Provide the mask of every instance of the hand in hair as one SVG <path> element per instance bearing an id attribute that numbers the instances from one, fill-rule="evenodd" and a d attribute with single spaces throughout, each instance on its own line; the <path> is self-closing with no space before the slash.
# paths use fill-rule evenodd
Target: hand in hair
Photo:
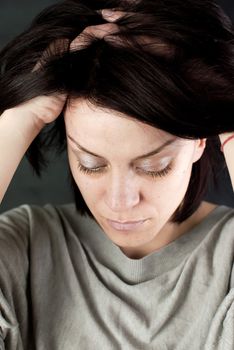
<path id="1" fill-rule="evenodd" d="M 67 100 L 67 96 L 63 94 L 55 94 L 57 95 L 43 96 L 39 96 L 32 99 L 14 108 L 16 108 L 24 112 L 31 113 L 35 118 L 37 126 L 40 128 L 52 122 L 59 116 L 63 109 Z M 99 25 L 86 27 L 71 43 L 70 46 L 70 50 L 74 51 L 83 49 L 89 45 L 94 38 L 103 39 L 106 35 L 110 35 L 118 31 L 118 26 L 113 23 L 107 23 Z M 42 56 L 35 66 L 32 72 L 35 72 L 43 68 L 43 65 L 46 64 L 47 60 L 50 56 L 65 50 L 65 46 L 69 44 L 69 39 L 60 39 L 51 43 L 49 47 L 45 50 Z"/>
<path id="2" fill-rule="evenodd" d="M 67 99 L 67 96 L 64 94 L 54 94 L 50 95 L 40 95 L 11 109 L 15 113 L 22 113 L 26 115 L 31 115 L 34 119 L 35 124 L 40 131 L 46 124 L 48 124 L 52 122 L 59 116 L 63 109 Z M 64 49 L 64 45 L 69 43 L 67 39 L 60 39 L 51 43 L 47 49 L 43 52 L 42 56 L 33 69 L 32 73 L 36 72 L 42 69 L 48 58 L 52 55 Z"/>

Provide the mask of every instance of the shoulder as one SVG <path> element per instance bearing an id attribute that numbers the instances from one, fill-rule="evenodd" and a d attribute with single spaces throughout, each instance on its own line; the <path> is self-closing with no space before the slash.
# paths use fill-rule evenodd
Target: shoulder
<path id="1" fill-rule="evenodd" d="M 8 321 L 15 330 L 18 328 L 16 318 L 21 317 L 21 308 L 26 310 L 27 306 L 27 298 L 28 288 L 32 288 L 29 284 L 36 280 L 39 287 L 44 277 L 51 269 L 52 264 L 55 261 L 54 256 L 58 257 L 58 251 L 63 256 L 64 251 L 61 250 L 66 248 L 65 231 L 68 230 L 69 218 L 66 225 L 64 223 L 69 216 L 70 218 L 78 216 L 75 205 L 71 203 L 66 205 L 56 206 L 49 204 L 43 206 L 31 205 L 22 205 L 0 214 L 0 328 L 8 329 L 1 317 L 6 316 Z M 40 273 L 44 274 L 40 280 Z M 20 311 L 19 316 L 14 314 Z M 16 310 L 14 305 L 18 305 Z M 0 350 L 1 348 L 1 339 L 0 341 Z M 23 310 L 22 315 L 25 315 Z"/>
<path id="2" fill-rule="evenodd" d="M 62 233 L 65 229 L 63 223 L 68 217 L 72 218 L 77 216 L 75 206 L 73 203 L 57 206 L 47 204 L 43 206 L 31 205 L 26 204 L 12 209 L 0 214 L 0 264 L 7 264 L 9 270 L 11 266 L 14 270 L 18 265 L 26 271 L 28 264 L 28 254 L 30 254 L 31 248 L 37 244 L 47 241 L 57 233 L 57 235 Z"/>
<path id="3" fill-rule="evenodd" d="M 43 206 L 33 205 L 29 205 L 25 204 L 15 208 L 9 210 L 5 212 L 0 214 L 0 241 L 12 241 L 26 245 L 30 234 L 33 229 L 35 229 L 35 224 L 39 230 L 43 225 L 44 229 L 47 225 L 49 227 L 59 225 L 61 222 L 62 215 L 66 216 L 70 215 L 71 216 L 75 214 L 75 205 L 72 203 L 59 206 L 55 206 L 51 204 L 47 204 Z"/>
<path id="4" fill-rule="evenodd" d="M 211 222 L 211 228 L 213 232 L 219 238 L 226 235 L 230 240 L 234 239 L 234 208 L 224 205 L 217 205 L 214 210 L 208 215 L 207 220 L 209 226 Z"/>
<path id="5" fill-rule="evenodd" d="M 5 270 L 3 265 L 6 265 L 10 274 L 11 266 L 21 266 L 22 269 L 26 269 L 27 265 L 27 251 L 28 247 L 29 227 L 29 220 L 26 206 L 20 206 L 12 209 L 0 214 L 0 257 L 1 271 Z"/>
<path id="6" fill-rule="evenodd" d="M 23 233 L 24 235 L 37 223 L 40 227 L 40 224 L 49 226 L 59 224 L 64 217 L 64 219 L 67 217 L 71 218 L 79 215 L 76 210 L 74 202 L 62 205 L 58 205 L 46 204 L 42 206 L 36 205 L 31 205 L 25 204 L 15 208 L 9 210 L 5 212 L 0 214 L 0 234 L 5 230 L 17 232 L 22 235 Z"/>
<path id="7" fill-rule="evenodd" d="M 222 205 L 218 207 L 217 216 L 216 220 L 214 220 L 214 231 L 216 232 L 217 238 L 220 244 L 230 244 L 230 248 L 234 254 L 234 208 L 228 206 Z"/>
<path id="8" fill-rule="evenodd" d="M 214 231 L 216 231 L 216 237 L 218 245 L 220 249 L 217 249 L 217 257 L 219 257 L 219 264 L 225 264 L 225 260 L 231 266 L 229 286 L 229 290 L 233 289 L 234 293 L 234 208 L 227 206 L 222 205 L 220 208 L 220 216 L 218 220 L 214 224 Z"/>
<path id="9" fill-rule="evenodd" d="M 201 243 L 205 245 L 210 251 L 213 250 L 220 249 L 220 252 L 225 246 L 229 247 L 229 251 L 234 249 L 232 242 L 234 242 L 234 208 L 224 205 L 217 205 L 204 219 L 195 226 L 196 236 L 199 232 L 202 238 Z"/>

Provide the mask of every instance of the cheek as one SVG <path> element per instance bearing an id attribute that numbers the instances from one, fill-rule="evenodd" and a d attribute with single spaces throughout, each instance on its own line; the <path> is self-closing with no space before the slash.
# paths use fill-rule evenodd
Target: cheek
<path id="1" fill-rule="evenodd" d="M 96 198 L 100 196 L 100 188 L 99 184 L 95 181 L 91 179 L 89 179 L 89 177 L 81 173 L 80 173 L 78 169 L 75 169 L 73 176 L 78 187 L 85 201 L 89 203 L 92 202 L 96 202 L 94 201 L 98 199 Z"/>
<path id="2" fill-rule="evenodd" d="M 90 208 L 94 207 L 96 203 L 100 200 L 103 186 L 100 180 L 93 178 L 81 173 L 77 167 L 77 165 L 72 164 L 71 166 L 71 170 L 73 177 L 82 196 L 87 204 Z"/>
<path id="3" fill-rule="evenodd" d="M 154 216 L 156 217 L 158 225 L 164 225 L 171 217 L 175 211 L 179 206 L 183 200 L 184 197 L 187 191 L 188 186 L 190 178 L 190 172 L 189 168 L 181 170 L 174 171 L 168 179 L 156 185 L 151 187 L 151 191 L 148 194 L 148 202 L 151 208 L 154 208 Z"/>
<path id="4" fill-rule="evenodd" d="M 168 186 L 168 190 L 171 190 L 178 191 L 178 193 L 183 192 L 188 185 L 191 175 L 192 166 L 187 164 L 186 166 L 180 168 L 176 171 L 173 174 L 170 185 L 169 183 Z"/>
<path id="5" fill-rule="evenodd" d="M 92 182 L 89 181 L 88 178 L 81 173 L 80 172 L 78 168 L 78 162 L 74 156 L 71 151 L 68 150 L 68 159 L 71 172 L 74 179 L 84 199 L 91 197 L 91 194 L 93 190 L 92 187 Z"/>
<path id="6" fill-rule="evenodd" d="M 149 186 L 147 191 L 148 195 L 148 198 L 151 198 L 151 201 L 158 203 L 160 200 L 160 203 L 167 203 L 167 207 L 170 202 L 173 206 L 173 199 L 179 198 L 177 199 L 179 200 L 183 197 L 187 190 L 191 175 L 192 166 L 188 166 L 174 168 L 169 176 L 164 178 L 164 180 L 160 180 L 153 185 Z"/>
<path id="7" fill-rule="evenodd" d="M 96 209 L 98 204 L 99 204 L 101 199 L 100 186 L 97 184 L 94 185 L 94 182 L 91 180 L 87 180 L 85 176 L 83 174 L 79 174 L 77 169 L 77 173 L 74 175 L 74 179 L 81 194 L 85 202 L 89 208 L 94 213 Z"/>
<path id="8" fill-rule="evenodd" d="M 170 183 L 167 186 L 167 190 L 166 188 L 167 194 L 167 199 L 169 198 L 170 199 L 174 198 L 175 202 L 175 206 L 177 206 L 178 205 L 180 201 L 182 201 L 187 191 L 189 184 L 191 176 L 192 166 L 190 163 L 185 166 L 181 168 L 180 168 L 174 173 Z"/>

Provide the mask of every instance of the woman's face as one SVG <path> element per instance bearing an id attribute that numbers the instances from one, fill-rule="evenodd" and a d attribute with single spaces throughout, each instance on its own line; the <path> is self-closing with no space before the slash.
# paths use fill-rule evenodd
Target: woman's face
<path id="1" fill-rule="evenodd" d="M 87 103 L 84 99 L 77 99 L 67 108 L 65 119 L 68 147 L 68 158 L 72 174 L 87 205 L 98 223 L 112 242 L 119 246 L 122 251 L 130 255 L 137 254 L 143 256 L 161 247 L 163 243 L 174 239 L 178 225 L 168 223 L 168 221 L 179 206 L 185 195 L 189 182 L 193 163 L 201 157 L 205 147 L 205 140 L 188 140 L 182 139 L 128 117 L 119 116 L 116 112 L 100 109 Z M 168 146 L 163 147 L 167 142 Z"/>

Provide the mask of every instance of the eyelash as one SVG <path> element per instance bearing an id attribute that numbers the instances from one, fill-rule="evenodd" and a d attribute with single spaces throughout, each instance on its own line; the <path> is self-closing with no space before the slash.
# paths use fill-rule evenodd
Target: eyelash
<path id="1" fill-rule="evenodd" d="M 172 166 L 170 163 L 168 166 L 160 171 L 148 171 L 140 170 L 145 174 L 150 176 L 153 178 L 160 177 L 164 177 L 172 170 Z M 86 174 L 91 175 L 99 174 L 105 171 L 103 167 L 92 168 L 92 169 L 85 167 L 81 164 L 78 161 L 78 168 L 81 172 Z"/>

